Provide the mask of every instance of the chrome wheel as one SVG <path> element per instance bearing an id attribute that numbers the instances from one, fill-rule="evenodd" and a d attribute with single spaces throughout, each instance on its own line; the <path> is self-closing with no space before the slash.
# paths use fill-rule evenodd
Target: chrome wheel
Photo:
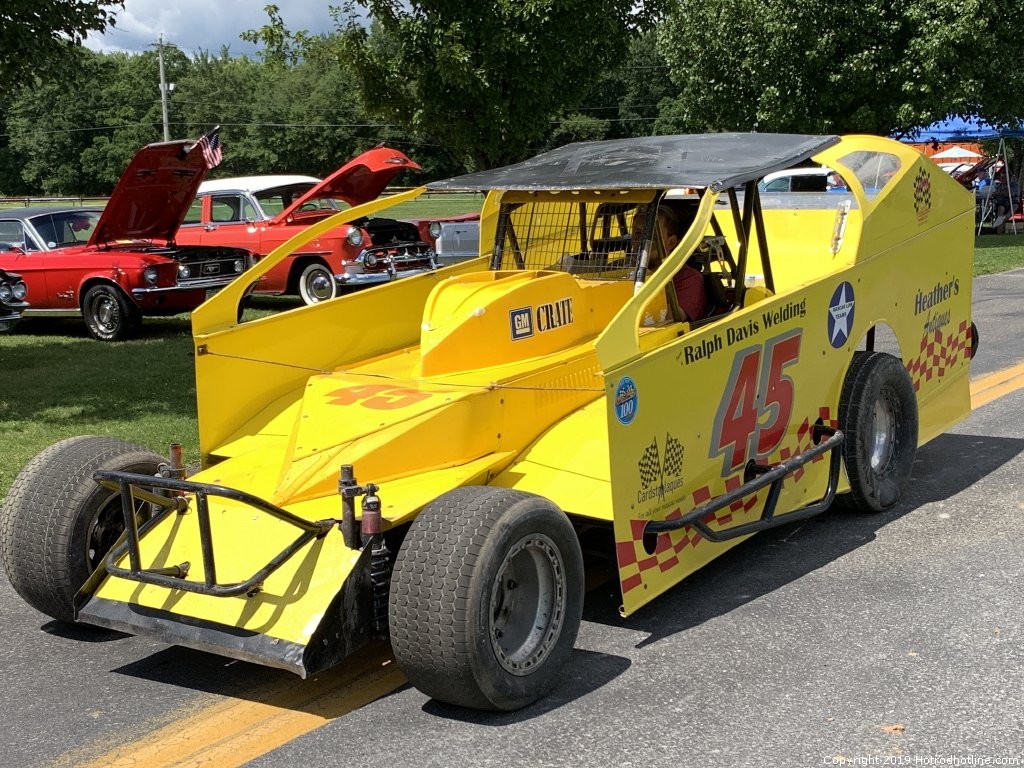
<path id="1" fill-rule="evenodd" d="M 301 274 L 299 284 L 301 297 L 306 305 L 314 304 L 334 298 L 337 294 L 337 289 L 333 274 L 323 264 L 315 263 L 307 266 Z"/>
<path id="2" fill-rule="evenodd" d="M 874 405 L 873 416 L 873 428 L 872 441 L 869 460 L 871 468 L 876 471 L 884 469 L 890 461 L 895 449 L 897 415 L 896 410 L 899 406 L 894 402 L 893 395 L 890 391 L 883 391 Z"/>
<path id="3" fill-rule="evenodd" d="M 101 284 L 90 287 L 83 298 L 81 307 L 84 319 L 91 335 L 99 340 L 110 341 L 118 341 L 131 337 L 141 324 L 141 315 L 137 308 L 120 289 L 112 285 Z"/>

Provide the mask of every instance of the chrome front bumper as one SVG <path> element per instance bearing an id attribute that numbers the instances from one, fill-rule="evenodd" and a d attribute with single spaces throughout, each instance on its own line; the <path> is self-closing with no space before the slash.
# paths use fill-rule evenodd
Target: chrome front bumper
<path id="1" fill-rule="evenodd" d="M 390 268 L 383 272 L 361 273 L 343 273 L 333 275 L 338 287 L 375 285 L 434 271 L 434 267 L 421 268 L 404 270 L 398 270 Z"/>
<path id="2" fill-rule="evenodd" d="M 177 284 L 173 286 L 159 287 L 145 287 L 133 288 L 131 291 L 133 298 L 138 299 L 148 295 L 175 293 L 194 291 L 214 291 L 225 287 L 243 273 L 238 273 L 226 276 L 193 280 L 186 284 Z"/>

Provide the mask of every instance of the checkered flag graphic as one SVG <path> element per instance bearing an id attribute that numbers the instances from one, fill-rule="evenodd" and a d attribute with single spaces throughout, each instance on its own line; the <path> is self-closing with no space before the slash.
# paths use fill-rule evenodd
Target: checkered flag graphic
<path id="1" fill-rule="evenodd" d="M 665 455 L 663 469 L 665 475 L 677 477 L 682 474 L 682 465 L 684 453 L 684 448 L 680 441 L 675 438 L 670 434 L 666 434 L 666 442 Z"/>
<path id="2" fill-rule="evenodd" d="M 914 203 L 915 211 L 919 213 L 926 211 L 931 208 L 931 193 L 930 176 L 922 167 L 919 171 L 915 179 L 914 196 Z"/>
<path id="3" fill-rule="evenodd" d="M 641 459 L 638 464 L 641 483 L 643 488 L 647 489 L 660 484 L 661 476 L 660 456 L 656 437 L 652 442 L 645 450 Z"/>

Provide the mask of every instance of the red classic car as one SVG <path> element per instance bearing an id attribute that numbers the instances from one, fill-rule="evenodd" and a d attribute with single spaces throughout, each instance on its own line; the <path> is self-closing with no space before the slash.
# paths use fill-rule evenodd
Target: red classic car
<path id="1" fill-rule="evenodd" d="M 252 255 L 242 248 L 182 246 L 175 244 L 175 235 L 206 171 L 204 159 L 193 141 L 177 141 L 144 146 L 131 161 L 104 209 L 31 207 L 0 211 L 0 268 L 21 273 L 32 302 L 24 317 L 82 315 L 91 336 L 101 340 L 123 340 L 138 333 L 144 315 L 173 315 L 194 309 L 205 300 L 209 292 L 227 285 L 252 264 Z"/>
<path id="2" fill-rule="evenodd" d="M 399 151 L 381 146 L 364 152 L 321 181 L 313 177 L 289 175 L 247 177 L 204 181 L 177 237 L 179 243 L 244 246 L 262 258 L 303 229 L 347 207 L 375 200 L 400 171 L 407 169 L 420 170 L 420 166 Z M 297 294 L 309 305 L 335 297 L 343 288 L 376 284 L 435 269 L 438 264 L 433 243 L 440 231 L 438 222 L 411 222 L 388 218 L 368 217 L 341 226 L 294 253 L 261 278 L 256 293 Z"/>

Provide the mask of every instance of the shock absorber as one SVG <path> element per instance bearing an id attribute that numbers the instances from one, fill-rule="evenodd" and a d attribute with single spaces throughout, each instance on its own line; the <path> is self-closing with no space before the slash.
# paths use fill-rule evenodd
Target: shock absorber
<path id="1" fill-rule="evenodd" d="M 339 492 L 342 498 L 342 518 L 339 524 L 346 545 L 353 550 L 370 549 L 369 571 L 371 590 L 371 621 L 373 633 L 380 637 L 386 636 L 388 629 L 388 602 L 392 567 L 390 553 L 384 538 L 380 498 L 377 494 L 378 487 L 372 483 L 362 486 L 358 484 L 352 465 L 345 464 L 340 467 Z M 356 520 L 354 499 L 358 496 L 362 496 L 360 520 Z"/>
<path id="2" fill-rule="evenodd" d="M 361 508 L 361 537 L 364 547 L 370 547 L 370 578 L 372 594 L 372 630 L 378 637 L 387 636 L 388 626 L 388 605 L 391 571 L 390 553 L 383 536 L 380 498 L 376 495 L 377 487 L 373 484 L 367 484 Z"/>

